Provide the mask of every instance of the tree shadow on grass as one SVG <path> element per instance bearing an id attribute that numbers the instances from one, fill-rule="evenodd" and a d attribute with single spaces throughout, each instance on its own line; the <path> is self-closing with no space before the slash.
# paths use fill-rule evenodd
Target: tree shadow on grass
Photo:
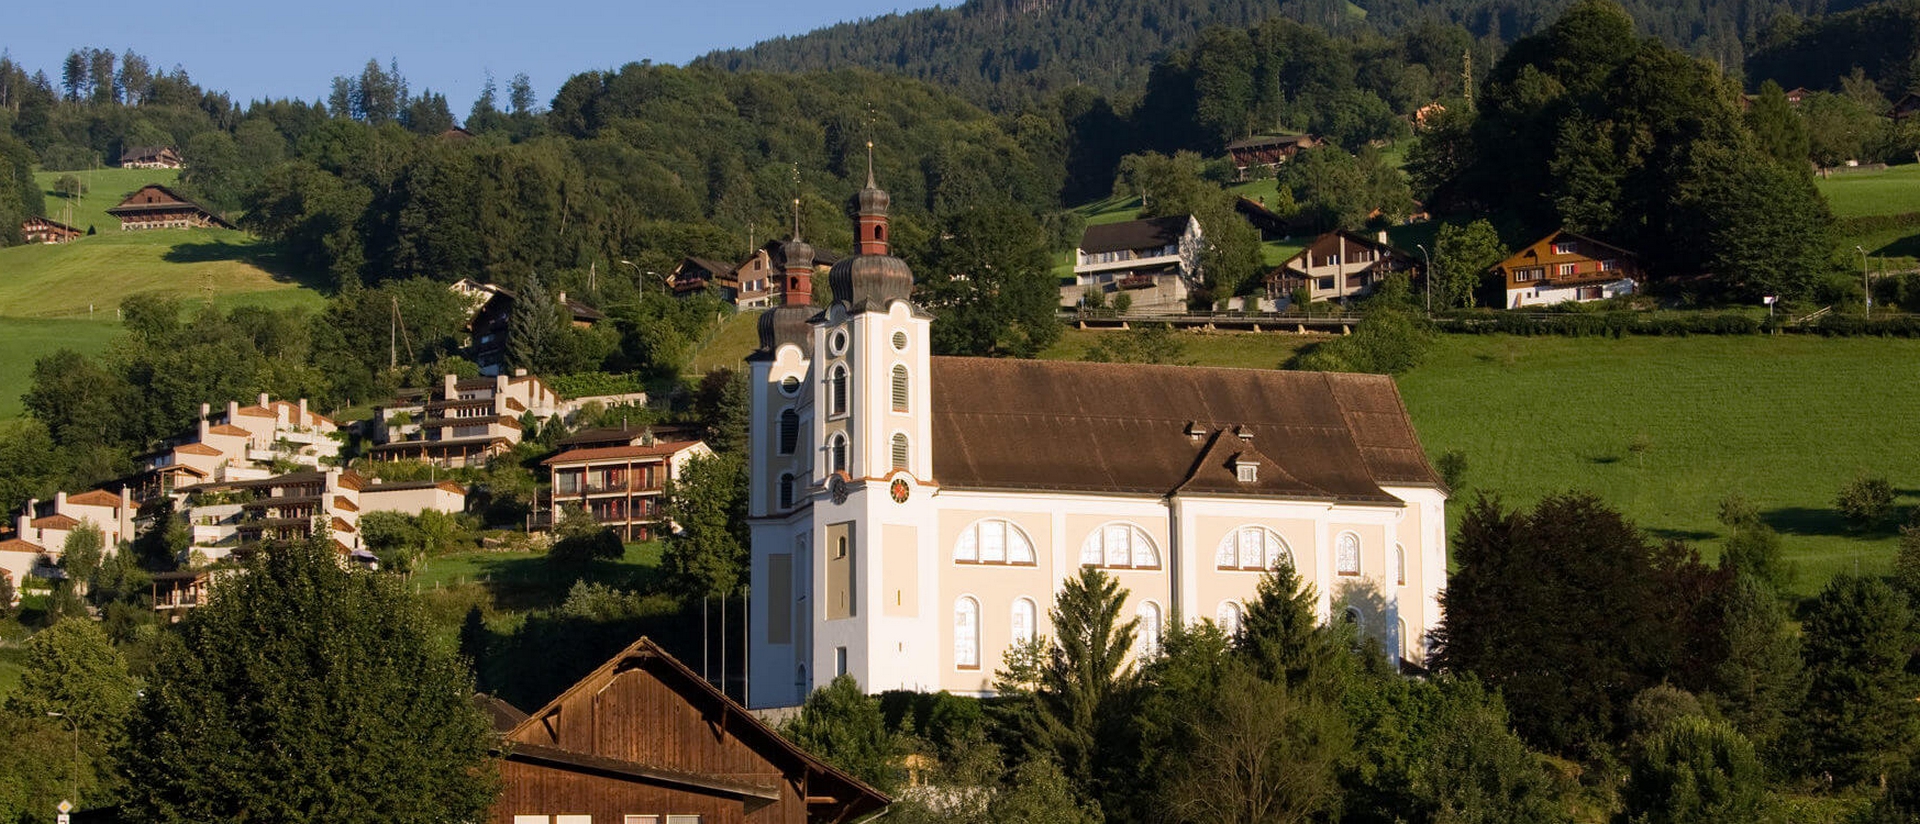
<path id="1" fill-rule="evenodd" d="M 1761 515 L 1765 522 L 1783 535 L 1836 536 L 1876 539 L 1897 533 L 1899 518 L 1889 517 L 1873 528 L 1863 530 L 1852 527 L 1837 510 L 1825 508 L 1785 507 L 1767 511 Z"/>
<path id="2" fill-rule="evenodd" d="M 1647 527 L 1642 530 L 1650 537 L 1665 541 L 1695 542 L 1708 540 L 1720 537 L 1720 533 L 1703 530 L 1695 530 L 1660 527 Z"/>
<path id="3" fill-rule="evenodd" d="M 1920 234 L 1913 234 L 1895 240 L 1876 249 L 1870 250 L 1869 254 L 1876 256 L 1901 257 L 1920 257 Z"/>
<path id="4" fill-rule="evenodd" d="M 176 244 L 169 249 L 162 258 L 169 263 L 205 263 L 230 261 L 248 264 L 267 272 L 275 282 L 294 284 L 315 289 L 322 289 L 325 278 L 301 269 L 291 255 L 286 254 L 278 245 L 261 241 L 232 242 L 225 239 L 209 239 Z"/>
<path id="5" fill-rule="evenodd" d="M 510 611 L 527 611 L 557 607 L 565 601 L 568 593 L 576 583 L 582 581 L 642 592 L 657 592 L 665 577 L 659 567 L 600 560 L 573 563 L 555 562 L 543 554 L 503 552 L 494 557 L 480 558 L 473 563 L 478 569 L 471 581 L 486 589 L 498 609 Z"/>

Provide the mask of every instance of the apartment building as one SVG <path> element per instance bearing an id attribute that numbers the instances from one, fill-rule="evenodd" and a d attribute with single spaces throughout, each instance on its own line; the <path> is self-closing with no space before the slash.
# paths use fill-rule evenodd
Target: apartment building
<path id="1" fill-rule="evenodd" d="M 687 463 L 697 456 L 712 455 L 712 450 L 699 440 L 658 441 L 649 432 L 639 432 L 611 442 L 604 441 L 568 448 L 543 462 L 550 471 L 551 488 L 550 513 L 556 522 L 563 507 L 584 508 L 601 524 L 617 531 L 625 541 L 644 541 L 659 536 L 668 526 L 660 513 L 665 482 L 680 476 Z"/>
<path id="2" fill-rule="evenodd" d="M 477 466 L 511 449 L 523 437 L 522 417 L 545 420 L 563 411 L 558 395 L 538 379 L 518 369 L 513 375 L 466 379 L 447 374 L 440 386 L 403 393 L 388 405 L 376 408 L 369 432 L 376 444 L 368 453 L 374 460 L 421 460 L 447 467 Z"/>

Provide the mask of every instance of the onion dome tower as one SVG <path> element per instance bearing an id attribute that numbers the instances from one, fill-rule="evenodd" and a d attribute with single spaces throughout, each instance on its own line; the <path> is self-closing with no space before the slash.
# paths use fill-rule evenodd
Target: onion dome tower
<path id="1" fill-rule="evenodd" d="M 856 194 L 856 254 L 835 264 L 827 274 L 834 301 L 847 306 L 850 313 L 873 311 L 884 312 L 894 300 L 910 302 L 913 284 L 913 273 L 904 261 L 890 255 L 888 215 L 891 197 L 875 183 L 872 159 L 872 143 L 868 142 L 868 173 L 866 185 Z"/>

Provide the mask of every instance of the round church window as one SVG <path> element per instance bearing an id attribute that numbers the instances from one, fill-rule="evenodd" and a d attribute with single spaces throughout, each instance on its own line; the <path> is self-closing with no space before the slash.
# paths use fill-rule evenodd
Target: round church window
<path id="1" fill-rule="evenodd" d="M 895 349 L 899 351 L 905 351 L 908 346 L 908 336 L 902 331 L 896 331 L 892 336 L 892 344 Z"/>

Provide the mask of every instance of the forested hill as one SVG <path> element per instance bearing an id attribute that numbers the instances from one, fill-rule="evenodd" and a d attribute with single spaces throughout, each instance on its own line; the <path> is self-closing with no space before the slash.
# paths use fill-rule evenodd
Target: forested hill
<path id="1" fill-rule="evenodd" d="M 1477 36 L 1507 41 L 1535 32 L 1560 16 L 1571 0 L 1063 0 L 969 0 L 960 6 L 928 9 L 829 26 L 803 35 L 775 38 L 747 48 L 717 51 L 693 62 L 726 70 L 798 71 L 859 67 L 898 73 L 939 84 L 996 108 L 1064 87 L 1082 84 L 1107 94 L 1144 89 L 1151 65 L 1167 51 L 1186 47 L 1208 26 L 1242 27 L 1281 15 L 1332 33 L 1388 33 L 1427 19 L 1460 24 Z M 1857 0 L 1623 0 L 1642 31 L 1725 66 L 1740 66 L 1746 47 L 1777 15 L 1831 13 L 1864 5 Z"/>
<path id="2" fill-rule="evenodd" d="M 1773 79 L 1787 89 L 1802 86 L 1818 90 L 1832 90 L 1839 79 L 1857 71 L 1877 82 L 1878 90 L 1890 100 L 1897 100 L 1904 92 L 1920 89 L 1920 61 L 1915 61 L 1916 45 L 1920 43 L 1920 0 L 1894 0 L 1813 19 L 1782 18 L 1757 37 L 1756 49 L 1746 65 L 1751 85 L 1761 79 Z"/>

